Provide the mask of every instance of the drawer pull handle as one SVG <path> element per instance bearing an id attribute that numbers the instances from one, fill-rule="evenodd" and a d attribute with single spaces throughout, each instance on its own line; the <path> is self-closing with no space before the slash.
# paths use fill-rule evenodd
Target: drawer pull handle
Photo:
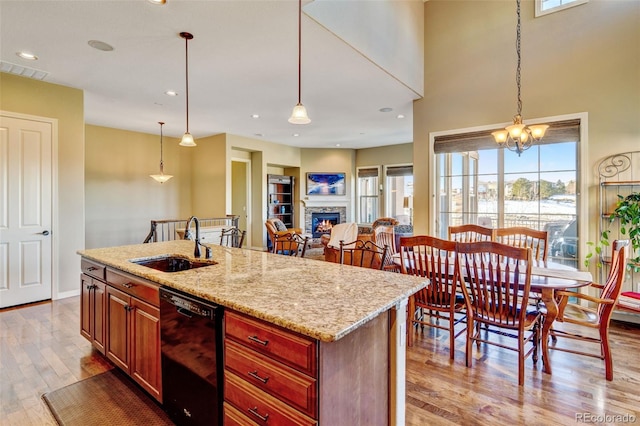
<path id="1" fill-rule="evenodd" d="M 94 271 L 98 269 L 97 267 L 91 266 L 92 267 L 88 267 L 87 270 L 88 271 Z"/>
<path id="2" fill-rule="evenodd" d="M 257 407 L 253 407 L 248 409 L 248 412 L 259 418 L 261 420 L 265 422 L 268 420 L 269 414 L 265 414 L 265 416 L 260 415 L 257 410 L 259 409 Z"/>
<path id="3" fill-rule="evenodd" d="M 122 283 L 123 287 L 127 288 L 131 288 L 134 287 L 134 284 L 133 284 L 129 282 L 123 284 Z"/>
<path id="4" fill-rule="evenodd" d="M 269 378 L 270 377 L 263 378 L 258 375 L 257 370 L 254 370 L 256 371 L 246 373 L 248 374 L 248 375 L 260 381 L 265 384 L 268 382 Z"/>
<path id="5" fill-rule="evenodd" d="M 256 336 L 248 336 L 248 339 L 252 341 L 260 344 L 266 347 L 269 342 L 268 340 L 261 340 Z"/>

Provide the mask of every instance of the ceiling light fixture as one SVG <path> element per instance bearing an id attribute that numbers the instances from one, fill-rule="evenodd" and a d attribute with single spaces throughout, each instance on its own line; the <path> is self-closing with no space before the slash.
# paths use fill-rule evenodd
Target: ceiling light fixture
<path id="1" fill-rule="evenodd" d="M 149 2 L 156 5 L 164 5 L 166 2 L 166 0 L 148 0 L 148 2 Z"/>
<path id="2" fill-rule="evenodd" d="M 296 124 L 307 124 L 311 122 L 310 118 L 309 118 L 305 107 L 301 102 L 301 6 L 302 0 L 299 0 L 298 15 L 298 103 L 293 109 L 291 117 L 288 119 L 289 123 Z"/>
<path id="3" fill-rule="evenodd" d="M 164 183 L 173 177 L 173 175 L 165 175 L 163 165 L 164 167 L 163 160 L 163 133 L 162 129 L 163 129 L 164 122 L 158 122 L 160 125 L 160 174 L 153 174 L 149 176 L 160 183 Z"/>
<path id="4" fill-rule="evenodd" d="M 516 153 L 520 156 L 523 152 L 531 147 L 534 142 L 538 142 L 543 138 L 546 131 L 549 126 L 544 124 L 540 125 L 532 125 L 526 126 L 523 122 L 521 113 L 522 111 L 521 88 L 521 54 L 520 50 L 521 42 L 521 30 L 520 7 L 521 0 L 517 0 L 517 15 L 516 38 L 517 68 L 516 72 L 517 94 L 517 113 L 513 118 L 513 124 L 507 127 L 503 130 L 492 132 L 493 137 L 497 143 Z"/>
<path id="5" fill-rule="evenodd" d="M 21 58 L 26 60 L 30 60 L 33 61 L 38 59 L 39 58 L 35 55 L 31 53 L 23 51 L 19 51 L 21 52 L 16 52 L 16 55 Z"/>
<path id="6" fill-rule="evenodd" d="M 87 42 L 89 46 L 98 50 L 109 52 L 107 51 L 113 51 L 114 49 L 112 46 L 107 43 L 97 40 L 90 40 Z"/>
<path id="7" fill-rule="evenodd" d="M 181 141 L 178 145 L 189 147 L 193 147 L 197 145 L 194 140 L 193 136 L 189 133 L 189 95 L 188 72 L 188 41 L 193 39 L 193 34 L 186 32 L 181 32 L 179 36 L 185 40 L 185 60 L 186 90 L 185 88 L 186 96 L 186 131 L 182 137 Z"/>
<path id="8" fill-rule="evenodd" d="M 166 95 L 174 97 L 179 95 L 178 94 L 176 91 L 171 90 L 167 90 L 165 93 Z"/>

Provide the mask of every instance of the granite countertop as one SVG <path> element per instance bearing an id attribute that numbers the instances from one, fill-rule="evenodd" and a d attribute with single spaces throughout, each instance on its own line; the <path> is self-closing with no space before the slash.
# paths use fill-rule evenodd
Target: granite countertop
<path id="1" fill-rule="evenodd" d="M 177 289 L 316 339 L 328 342 L 338 340 L 424 287 L 427 281 L 423 278 L 309 259 L 291 257 L 264 252 L 211 245 L 214 259 L 218 264 L 185 271 L 166 273 L 130 262 L 129 260 L 175 254 L 193 258 L 194 243 L 190 241 L 177 240 L 164 242 L 82 250 L 78 251 L 81 256 L 166 286 Z"/>

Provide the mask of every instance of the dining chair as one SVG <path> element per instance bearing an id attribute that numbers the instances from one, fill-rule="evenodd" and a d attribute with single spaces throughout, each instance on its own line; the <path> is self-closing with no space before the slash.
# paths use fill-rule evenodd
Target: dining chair
<path id="1" fill-rule="evenodd" d="M 373 240 L 377 245 L 382 247 L 386 245 L 389 247 L 388 256 L 392 256 L 397 253 L 396 247 L 395 234 L 394 230 L 394 226 L 388 225 L 381 225 L 373 228 Z M 395 264 L 391 263 L 385 266 L 385 270 L 387 270 L 395 272 L 399 272 L 399 268 Z"/>
<path id="2" fill-rule="evenodd" d="M 531 355 L 535 366 L 538 359 L 539 335 L 542 315 L 538 310 L 528 309 L 527 301 L 531 285 L 531 276 L 532 256 L 530 248 L 521 248 L 490 241 L 469 243 L 457 243 L 457 266 L 467 311 L 466 365 L 470 367 L 472 363 L 472 347 L 474 341 L 480 347 L 481 342 L 518 352 L 518 385 L 524 385 L 524 364 L 527 357 Z M 490 333 L 517 339 L 517 346 L 504 344 L 502 339 L 493 341 L 489 337 Z M 481 324 L 486 325 L 483 332 Z"/>
<path id="3" fill-rule="evenodd" d="M 489 228 L 474 224 L 465 224 L 457 226 L 448 226 L 448 239 L 452 241 L 468 243 L 470 242 L 485 241 L 491 241 L 495 240 L 495 229 Z"/>
<path id="4" fill-rule="evenodd" d="M 548 231 L 541 231 L 526 227 L 508 227 L 506 228 L 497 228 L 495 231 L 495 241 L 512 246 L 525 248 L 528 247 L 532 249 L 532 259 L 546 265 L 548 252 Z"/>
<path id="5" fill-rule="evenodd" d="M 285 233 L 283 234 L 275 234 L 272 249 L 272 253 L 297 257 L 304 257 L 308 243 L 309 237 L 296 233 Z"/>
<path id="6" fill-rule="evenodd" d="M 458 291 L 458 280 L 455 265 L 455 257 L 456 242 L 441 239 L 429 236 L 414 236 L 400 238 L 400 267 L 402 273 L 421 277 L 429 278 L 429 285 L 409 297 L 408 310 L 408 332 L 407 345 L 412 347 L 414 338 L 414 329 L 417 325 L 447 330 L 449 334 L 449 344 L 450 358 L 454 360 L 455 348 L 455 338 L 465 332 L 466 326 L 455 331 L 458 324 L 465 324 L 465 299 Z M 440 325 L 441 320 L 447 321 L 447 325 Z"/>
<path id="7" fill-rule="evenodd" d="M 240 248 L 242 247 L 246 232 L 236 227 L 232 227 L 234 228 L 223 229 L 221 233 L 220 241 L 220 245 L 222 246 Z"/>
<path id="8" fill-rule="evenodd" d="M 340 264 L 363 267 L 382 270 L 390 261 L 387 255 L 389 247 L 387 245 L 381 246 L 370 240 L 357 240 L 347 243 L 340 241 L 339 246 L 340 252 L 339 256 Z"/>
<path id="9" fill-rule="evenodd" d="M 549 333 L 553 343 L 548 349 L 556 350 L 581 355 L 599 358 L 605 361 L 605 376 L 608 381 L 613 380 L 613 363 L 608 333 L 610 320 L 624 281 L 626 271 L 627 251 L 630 240 L 615 240 L 612 247 L 613 249 L 611 266 L 605 285 L 593 283 L 588 287 L 597 289 L 599 296 L 592 296 L 587 293 L 581 293 L 566 291 L 556 291 L 555 295 L 558 300 L 558 315 L 554 322 L 568 323 L 577 326 L 587 333 L 575 331 L 576 327 L 572 327 L 571 331 L 552 327 Z M 599 353 L 581 351 L 570 347 L 560 346 L 556 344 L 559 337 L 574 340 L 579 340 L 597 344 L 601 347 Z M 585 301 L 595 304 L 595 308 L 581 305 L 579 301 Z M 569 302 L 571 298 L 577 299 L 577 303 Z M 597 337 L 593 331 L 586 330 L 597 330 Z"/>

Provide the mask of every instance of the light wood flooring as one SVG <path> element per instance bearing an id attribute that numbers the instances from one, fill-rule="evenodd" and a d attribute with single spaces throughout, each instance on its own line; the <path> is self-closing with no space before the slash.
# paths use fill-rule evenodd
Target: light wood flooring
<path id="1" fill-rule="evenodd" d="M 613 322 L 611 329 L 614 363 L 614 381 L 605 381 L 603 361 L 555 351 L 551 353 L 553 375 L 542 373 L 542 361 L 534 368 L 529 358 L 525 370 L 525 386 L 517 386 L 517 358 L 515 353 L 496 347 L 484 345 L 474 351 L 474 364 L 471 369 L 464 366 L 464 338 L 459 338 L 456 344 L 456 358 L 452 363 L 449 359 L 448 338 L 445 332 L 426 328 L 423 332 L 417 330 L 414 346 L 407 349 L 407 425 L 579 425 L 576 416 L 616 416 L 599 422 L 593 417 L 581 423 L 610 424 L 625 424 L 623 415 L 640 425 L 640 326 Z M 0 425 L 55 425 L 40 395 L 113 368 L 111 364 L 91 349 L 89 343 L 79 335 L 79 299 L 76 297 L 0 312 Z"/>

